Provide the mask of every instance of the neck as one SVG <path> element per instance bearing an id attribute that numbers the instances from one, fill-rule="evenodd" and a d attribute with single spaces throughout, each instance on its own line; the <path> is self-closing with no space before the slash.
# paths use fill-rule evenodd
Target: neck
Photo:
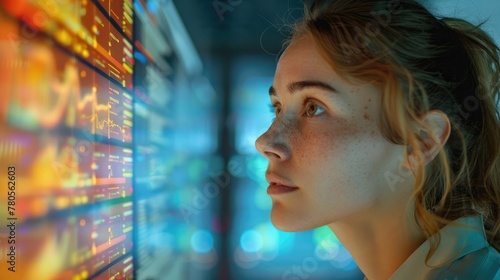
<path id="1" fill-rule="evenodd" d="M 366 213 L 356 215 L 333 223 L 329 225 L 330 229 L 334 232 L 339 240 L 343 245 L 351 254 L 358 266 L 363 272 L 367 279 L 374 280 L 389 279 L 392 275 L 417 248 L 425 241 L 425 237 L 421 231 L 417 226 L 413 218 L 413 207 L 406 207 L 404 205 L 398 209 L 379 209 L 375 211 L 372 209 Z"/>

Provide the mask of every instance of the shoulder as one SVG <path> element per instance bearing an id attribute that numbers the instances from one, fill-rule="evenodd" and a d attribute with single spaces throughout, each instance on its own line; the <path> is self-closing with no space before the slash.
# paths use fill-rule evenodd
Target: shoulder
<path id="1" fill-rule="evenodd" d="M 462 280 L 500 280 L 500 253 L 488 243 L 483 225 L 482 216 L 473 216 L 458 219 L 444 227 L 439 231 L 440 241 L 433 255 L 429 259 L 427 263 L 425 260 L 430 248 L 430 239 L 425 242 L 416 250 L 412 254 L 399 268 L 393 275 L 390 280 Z"/>
<path id="2" fill-rule="evenodd" d="M 500 253 L 490 245 L 469 253 L 455 260 L 446 266 L 431 270 L 426 278 L 427 279 L 455 280 L 466 279 L 496 280 L 500 280 Z"/>

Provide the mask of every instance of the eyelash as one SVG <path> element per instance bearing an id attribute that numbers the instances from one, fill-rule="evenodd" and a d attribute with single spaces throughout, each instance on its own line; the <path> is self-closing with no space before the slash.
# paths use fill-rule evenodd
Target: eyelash
<path id="1" fill-rule="evenodd" d="M 311 98 L 305 98 L 303 104 L 303 106 L 304 108 L 311 103 L 312 103 L 322 109 L 324 111 L 319 114 L 311 116 L 307 115 L 307 117 L 311 117 L 311 118 L 320 116 L 320 115 L 324 113 L 325 110 L 323 106 L 317 103 L 320 103 Z M 276 116 L 277 116 L 276 111 L 279 105 L 279 103 L 273 103 L 268 105 L 269 107 L 270 112 Z M 274 117 L 273 120 L 275 119 Z"/>
<path id="2" fill-rule="evenodd" d="M 271 113 L 275 114 L 277 105 L 277 103 L 271 103 L 273 104 L 268 104 L 269 110 Z"/>

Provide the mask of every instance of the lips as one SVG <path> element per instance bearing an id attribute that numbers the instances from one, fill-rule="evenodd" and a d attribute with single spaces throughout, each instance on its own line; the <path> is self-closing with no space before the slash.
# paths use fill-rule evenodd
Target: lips
<path id="1" fill-rule="evenodd" d="M 274 195 L 287 193 L 292 192 L 298 190 L 298 187 L 291 187 L 282 185 L 278 185 L 274 183 L 271 183 L 268 188 L 266 192 L 270 195 Z"/>
<path id="2" fill-rule="evenodd" d="M 287 193 L 295 191 L 299 189 L 299 188 L 290 184 L 287 180 L 280 176 L 276 174 L 272 173 L 266 173 L 266 179 L 269 183 L 270 184 L 267 190 L 268 195 L 273 195 Z"/>

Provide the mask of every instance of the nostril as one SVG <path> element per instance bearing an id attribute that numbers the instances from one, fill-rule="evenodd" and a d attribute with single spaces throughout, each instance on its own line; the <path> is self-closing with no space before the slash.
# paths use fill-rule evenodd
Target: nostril
<path id="1" fill-rule="evenodd" d="M 266 157 L 270 159 L 282 159 L 282 158 L 279 153 L 272 152 L 268 151 L 266 151 L 265 154 Z"/>

